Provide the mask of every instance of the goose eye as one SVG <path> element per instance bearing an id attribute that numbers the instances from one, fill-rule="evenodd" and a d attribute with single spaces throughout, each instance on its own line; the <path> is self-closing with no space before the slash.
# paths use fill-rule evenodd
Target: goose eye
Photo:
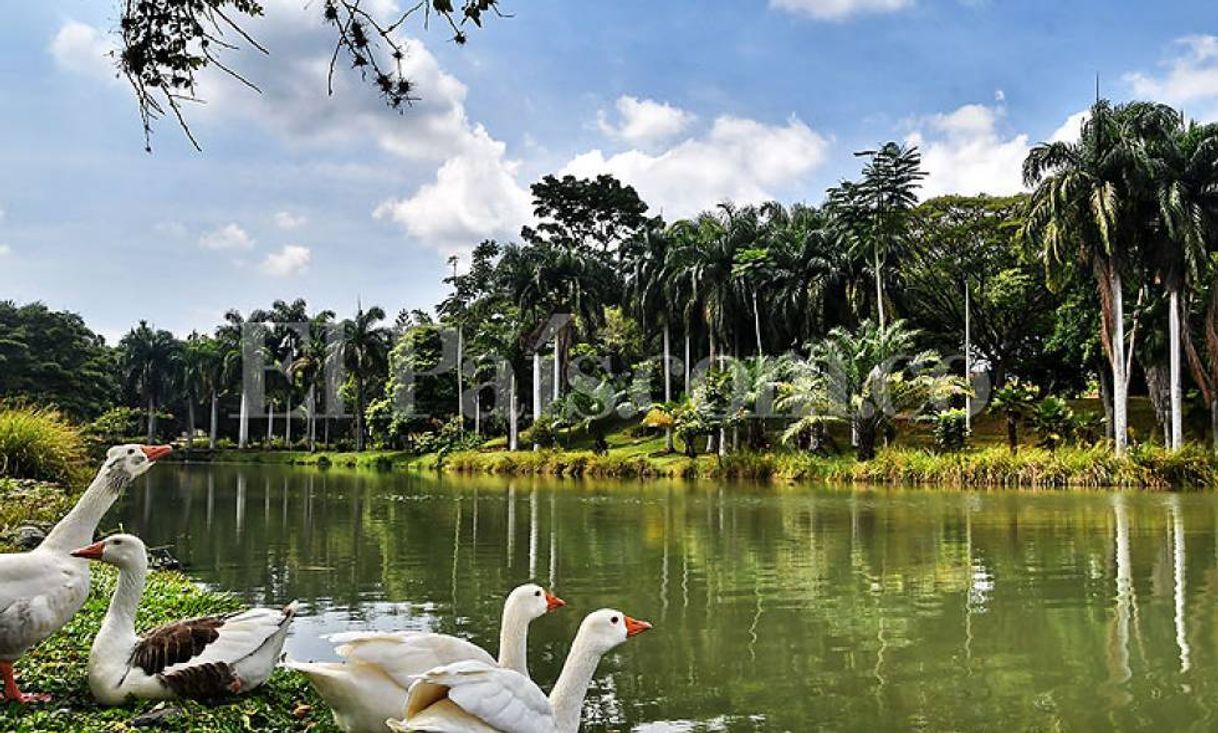
<path id="1" fill-rule="evenodd" d="M 618 622 L 618 617 L 614 615 L 611 619 L 611 624 L 615 624 L 615 626 Z"/>
<path id="2" fill-rule="evenodd" d="M 128 449 L 127 453 L 129 454 L 127 455 L 132 455 L 136 452 L 135 451 L 134 449 Z"/>
<path id="3" fill-rule="evenodd" d="M 535 597 L 541 597 L 542 593 L 539 589 L 538 591 L 535 592 Z"/>
<path id="4" fill-rule="evenodd" d="M 116 545 L 120 545 L 124 542 L 120 539 L 116 539 L 112 541 L 112 544 Z"/>

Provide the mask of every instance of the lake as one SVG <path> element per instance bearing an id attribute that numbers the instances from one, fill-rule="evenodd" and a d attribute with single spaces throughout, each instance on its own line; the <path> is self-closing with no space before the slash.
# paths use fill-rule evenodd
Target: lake
<path id="1" fill-rule="evenodd" d="M 530 643 L 533 677 L 549 689 L 583 613 L 607 605 L 656 624 L 655 630 L 631 640 L 604 660 L 586 706 L 584 730 L 665 733 L 708 731 L 1113 729 L 1210 730 L 1218 727 L 1218 494 L 1037 493 L 835 489 L 827 487 L 671 482 L 646 483 L 432 476 L 269 466 L 165 465 L 140 481 L 107 520 L 171 550 L 197 579 L 259 605 L 301 600 L 303 612 L 288 646 L 301 659 L 334 659 L 322 634 L 349 629 L 430 629 L 462 636 L 495 651 L 502 598 L 514 585 L 535 578 L 569 602 L 568 608 L 533 623 Z"/>

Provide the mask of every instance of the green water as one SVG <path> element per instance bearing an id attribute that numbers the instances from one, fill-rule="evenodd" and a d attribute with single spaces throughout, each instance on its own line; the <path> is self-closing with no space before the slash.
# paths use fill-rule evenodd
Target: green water
<path id="1" fill-rule="evenodd" d="M 250 466 L 165 466 L 134 488 L 118 516 L 152 545 L 169 545 L 196 578 L 262 605 L 300 599 L 305 611 L 288 646 L 297 658 L 333 658 L 321 634 L 344 629 L 428 628 L 463 636 L 494 649 L 502 594 L 516 584 L 534 577 L 568 600 L 570 608 L 534 623 L 531 645 L 533 676 L 548 689 L 583 612 L 609 604 L 657 626 L 605 658 L 587 703 L 584 731 L 1034 730 L 1216 730 L 1218 699 L 1218 495 L 869 491 L 668 483 L 571 483 L 527 479 L 451 478 Z"/>

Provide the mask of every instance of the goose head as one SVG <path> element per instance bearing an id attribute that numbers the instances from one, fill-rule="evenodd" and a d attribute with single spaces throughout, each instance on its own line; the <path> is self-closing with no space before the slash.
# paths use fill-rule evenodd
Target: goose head
<path id="1" fill-rule="evenodd" d="M 582 642 L 587 643 L 590 650 L 599 654 L 605 654 L 630 638 L 651 629 L 652 625 L 645 621 L 635 619 L 615 609 L 601 609 L 586 616 L 581 625 L 577 636 Z"/>
<path id="2" fill-rule="evenodd" d="M 530 620 L 537 619 L 566 605 L 565 601 L 538 585 L 530 583 L 517 587 L 509 594 L 505 604 L 508 614 L 513 615 L 518 614 Z"/>
<path id="3" fill-rule="evenodd" d="M 148 471 L 155 462 L 172 451 L 171 445 L 150 445 L 128 444 L 111 447 L 107 452 L 102 471 L 109 479 L 112 485 L 123 486 Z"/>
<path id="4" fill-rule="evenodd" d="M 147 564 L 147 553 L 145 544 L 141 539 L 133 535 L 125 534 L 116 534 L 70 553 L 74 557 L 102 562 L 123 569 L 132 569 Z"/>

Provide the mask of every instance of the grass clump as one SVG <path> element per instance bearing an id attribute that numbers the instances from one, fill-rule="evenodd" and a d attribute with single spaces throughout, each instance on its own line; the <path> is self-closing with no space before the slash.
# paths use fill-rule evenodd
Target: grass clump
<path id="1" fill-rule="evenodd" d="M 0 477 L 27 479 L 64 484 L 70 484 L 82 478 L 87 460 L 86 444 L 81 435 L 58 410 L 48 407 L 37 407 L 16 403 L 0 403 Z"/>

